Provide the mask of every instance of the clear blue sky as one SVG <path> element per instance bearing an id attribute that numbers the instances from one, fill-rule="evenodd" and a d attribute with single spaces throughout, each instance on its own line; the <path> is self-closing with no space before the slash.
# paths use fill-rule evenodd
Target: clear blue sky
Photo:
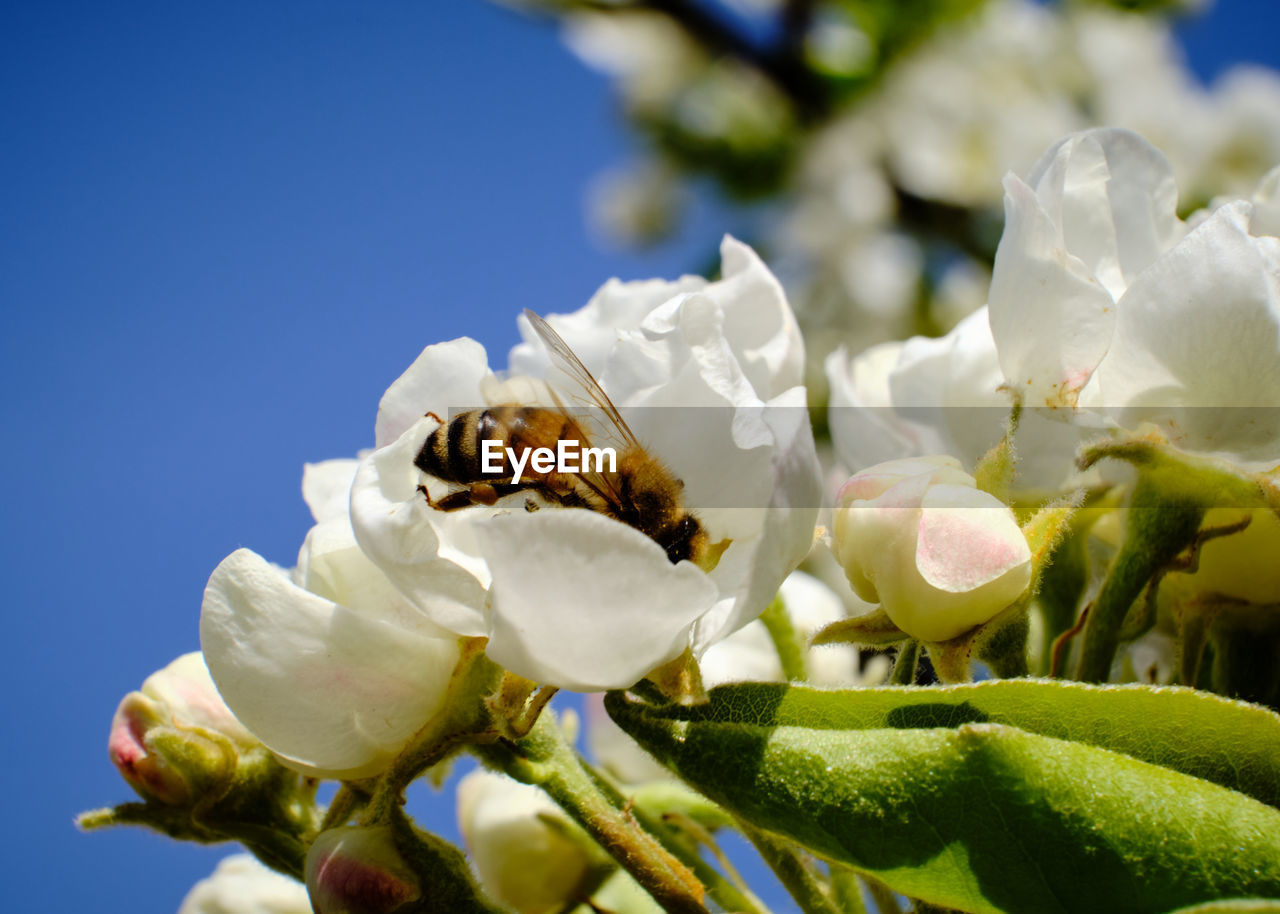
<path id="1" fill-rule="evenodd" d="M 547 30 L 478 0 L 288 0 L 202 4 L 180 0 L 108 3 L 9 0 L 0 5 L 0 280 L 4 503 L 0 528 L 8 656 L 0 669 L 10 730 L 3 761 L 11 820 L 4 839 L 5 909 L 19 911 L 173 911 L 187 888 L 229 850 L 176 844 L 136 830 L 81 836 L 70 825 L 75 812 L 133 796 L 105 759 L 106 728 L 118 699 L 179 653 L 196 648 L 200 595 L 211 568 L 238 545 L 290 565 L 310 521 L 298 491 L 303 462 L 351 454 L 370 443 L 377 399 L 425 344 L 465 334 L 479 338 L 503 362 L 519 309 L 574 309 L 608 276 L 672 275 L 701 264 L 721 232 L 735 226 L 705 211 L 681 244 L 645 256 L 606 251 L 593 244 L 582 221 L 584 182 L 632 148 L 602 79 L 582 68 Z M 1185 31 L 1192 62 L 1206 76 L 1240 58 L 1280 65 L 1275 0 L 1220 0 L 1211 19 Z M 453 821 L 422 823 L 453 835 Z"/>

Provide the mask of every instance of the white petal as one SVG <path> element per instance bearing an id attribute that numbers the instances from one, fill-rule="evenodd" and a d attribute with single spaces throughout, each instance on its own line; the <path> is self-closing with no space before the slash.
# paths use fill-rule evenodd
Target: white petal
<path id="1" fill-rule="evenodd" d="M 1117 300 L 1131 280 L 1181 237 L 1181 226 L 1176 215 L 1177 192 L 1172 169 L 1163 154 L 1139 135 L 1126 129 L 1102 128 L 1067 137 L 1049 150 L 1028 176 L 1028 184 L 1035 188 L 1040 202 L 1061 231 L 1065 248 L 1082 260 L 1086 267 Z"/>
<path id="2" fill-rule="evenodd" d="M 699 664 L 704 686 L 710 688 L 729 682 L 780 682 L 785 680 L 778 652 L 768 631 L 763 623 L 757 619 L 711 646 L 700 659 Z"/>
<path id="3" fill-rule="evenodd" d="M 839 596 L 817 577 L 795 570 L 783 583 L 780 593 L 792 622 L 803 642 L 807 644 L 818 630 L 847 616 L 845 605 Z M 849 686 L 860 682 L 859 652 L 856 646 L 837 644 L 809 647 L 806 652 L 806 663 L 809 683 L 827 686 Z"/>
<path id="4" fill-rule="evenodd" d="M 829 423 L 837 455 L 846 470 L 856 471 L 882 462 L 915 454 L 948 450 L 934 431 L 910 421 L 893 410 L 890 392 L 890 378 L 904 348 L 904 343 L 895 341 L 875 346 L 850 359 L 842 347 L 830 354 L 825 363 L 825 370 L 830 388 Z"/>
<path id="5" fill-rule="evenodd" d="M 804 348 L 798 325 L 779 282 L 750 247 L 727 235 L 721 243 L 722 279 L 711 284 L 702 292 L 722 307 L 727 316 L 725 331 L 727 340 L 758 396 L 768 399 L 803 382 Z"/>
<path id="6" fill-rule="evenodd" d="M 366 619 L 379 621 L 448 639 L 454 634 L 432 623 L 426 614 L 411 603 L 374 564 L 358 546 L 349 522 L 345 519 L 316 525 L 309 531 L 301 549 L 293 577 L 294 582 L 311 593 L 360 612 Z"/>
<path id="7" fill-rule="evenodd" d="M 480 394 L 480 382 L 490 374 L 484 347 L 468 337 L 428 346 L 413 363 L 386 391 L 380 401 L 375 428 L 375 446 L 380 448 L 393 442 L 430 410 L 443 420 L 448 421 L 450 409 L 473 409 L 486 405 Z"/>
<path id="8" fill-rule="evenodd" d="M 970 486 L 945 484 L 932 486 L 925 495 L 916 549 L 916 564 L 925 581 L 940 590 L 960 592 L 973 590 L 1001 577 L 1011 569 L 1030 562 L 1030 550 L 1010 510 L 994 496 Z"/>
<path id="9" fill-rule="evenodd" d="M 990 292 L 989 307 L 990 326 L 1004 375 L 1029 406 L 1070 406 L 1107 350 L 1115 317 L 1114 299 L 1081 260 L 1067 249 L 1060 227 L 1054 223 L 1030 187 L 1012 175 L 1005 179 L 1006 226 L 997 251 Z"/>
<path id="10" fill-rule="evenodd" d="M 358 460 L 350 458 L 344 458 L 304 464 L 302 487 L 303 497 L 317 523 L 335 519 L 346 519 L 348 512 L 349 495 Z"/>
<path id="11" fill-rule="evenodd" d="M 638 328 L 652 310 L 678 295 L 704 289 L 708 282 L 701 277 L 684 276 L 674 281 L 656 279 L 628 282 L 612 279 L 600 288 L 585 306 L 573 313 L 544 315 L 553 328 L 561 335 L 587 367 L 598 377 L 602 374 L 611 352 L 621 336 Z M 547 375 L 549 363 L 545 348 L 526 320 L 522 316 L 517 323 L 524 341 L 512 348 L 509 359 L 511 373 L 543 377 Z"/>
<path id="12" fill-rule="evenodd" d="M 249 854 L 235 854 L 220 861 L 211 876 L 196 883 L 181 903 L 177 914 L 311 914 L 312 909 L 305 886 L 300 882 L 269 869 Z"/>
<path id="13" fill-rule="evenodd" d="M 348 778 L 368 776 L 382 769 L 437 709 L 458 656 L 457 643 L 372 619 L 294 586 L 282 571 L 247 549 L 239 549 L 217 566 L 206 589 L 201 618 L 201 642 L 210 670 L 222 696 L 240 720 L 272 750 L 302 771 Z"/>
<path id="14" fill-rule="evenodd" d="M 1277 457 L 1273 411 L 1280 398 L 1280 239 L 1249 236 L 1250 207 L 1237 202 L 1219 209 L 1136 281 L 1122 301 L 1113 347 L 1099 370 L 1091 406 L 1114 411 L 1114 419 L 1128 428 L 1143 420 L 1158 422 L 1175 441 L 1196 450 L 1232 453 L 1250 461 Z"/>
<path id="15" fill-rule="evenodd" d="M 484 552 L 493 573 L 493 623 L 488 655 L 511 671 L 530 679 L 581 692 L 630 686 L 660 665 L 678 656 L 688 644 L 690 626 L 714 603 L 717 591 L 705 574 L 689 562 L 671 565 L 661 547 L 638 531 L 602 515 L 580 509 L 544 510 L 535 513 L 494 516 L 484 522 Z"/>
<path id="16" fill-rule="evenodd" d="M 425 418 L 407 429 L 394 443 L 371 453 L 361 461 L 352 488 L 350 509 L 353 532 L 362 550 L 405 597 L 438 625 L 460 635 L 477 636 L 487 634 L 486 599 L 487 570 L 471 549 L 456 548 L 441 539 L 435 525 L 463 533 L 468 519 L 430 507 L 417 488 L 421 475 L 412 462 L 434 422 Z"/>
<path id="17" fill-rule="evenodd" d="M 805 389 L 798 387 L 777 397 L 764 411 L 764 418 L 774 439 L 771 456 L 773 490 L 766 508 L 760 513 L 763 523 L 761 534 L 752 542 L 734 542 L 711 575 L 723 593 L 734 595 L 734 602 L 728 606 L 721 604 L 698 623 L 693 646 L 696 652 L 761 615 L 781 585 L 812 547 L 815 526 L 824 495 L 821 475 L 805 401 Z M 734 588 L 726 575 L 736 550 L 743 550 L 750 548 L 745 579 Z"/>

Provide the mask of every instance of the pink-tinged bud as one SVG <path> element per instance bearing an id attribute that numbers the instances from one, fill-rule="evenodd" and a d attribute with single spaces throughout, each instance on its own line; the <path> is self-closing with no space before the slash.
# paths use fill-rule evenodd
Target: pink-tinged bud
<path id="1" fill-rule="evenodd" d="M 351 826 L 326 830 L 314 842 L 306 860 L 306 885 L 315 914 L 388 914 L 404 909 L 418 900 L 422 894 L 419 881 L 396 846 L 391 828 L 386 826 Z"/>
<path id="2" fill-rule="evenodd" d="M 173 806 L 191 802 L 201 786 L 235 770 L 237 749 L 257 744 L 253 736 L 235 719 L 216 691 L 199 651 L 182 656 L 146 679 L 140 691 L 129 693 L 121 702 L 113 718 L 108 745 L 109 756 L 121 775 L 145 799 L 153 799 Z"/>
<path id="3" fill-rule="evenodd" d="M 1021 596 L 1031 582 L 1031 552 L 1011 510 L 994 496 L 982 491 L 954 458 L 939 456 L 884 462 L 855 475 L 841 490 L 833 522 L 833 549 L 858 597 L 879 604 L 901 630 L 928 643 L 945 641 L 989 620 Z"/>

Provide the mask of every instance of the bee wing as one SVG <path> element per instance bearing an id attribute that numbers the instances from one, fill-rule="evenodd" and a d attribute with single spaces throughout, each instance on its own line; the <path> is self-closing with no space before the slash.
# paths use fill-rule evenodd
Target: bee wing
<path id="1" fill-rule="evenodd" d="M 553 365 L 558 371 L 551 388 L 559 409 L 577 424 L 593 447 L 612 446 L 617 451 L 640 449 L 640 444 L 614 404 L 592 374 L 558 333 L 539 315 L 526 308 L 524 314 L 546 347 Z M 617 475 L 598 472 L 580 472 L 577 477 L 600 497 L 618 509 L 624 506 Z M 570 409 L 560 395 L 570 400 L 574 407 Z"/>
<path id="2" fill-rule="evenodd" d="M 589 418 L 596 420 L 588 423 L 598 428 L 598 435 L 592 438 L 593 445 L 612 440 L 627 448 L 640 448 L 639 442 L 613 403 L 595 378 L 558 333 L 541 317 L 527 308 L 524 313 L 548 350 L 553 366 L 558 369 L 565 382 L 552 385 L 578 405 L 589 408 Z M 557 402 L 560 408 L 581 424 L 584 418 L 568 410 L 562 400 Z M 603 417 L 603 423 L 596 414 L 597 410 Z"/>

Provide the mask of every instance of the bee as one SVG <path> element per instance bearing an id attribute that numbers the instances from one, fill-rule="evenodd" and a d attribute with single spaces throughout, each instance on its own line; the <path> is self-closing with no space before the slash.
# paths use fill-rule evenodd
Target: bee
<path id="1" fill-rule="evenodd" d="M 589 438 L 582 426 L 586 423 L 568 410 L 556 389 L 552 389 L 555 407 L 504 404 L 463 412 L 444 422 L 430 432 L 413 462 L 420 470 L 443 481 L 465 487 L 434 501 L 423 485 L 419 487 L 433 508 L 449 511 L 475 504 L 493 505 L 499 498 L 523 490 L 536 491 L 545 501 L 562 506 L 595 510 L 639 530 L 662 547 L 673 564 L 686 559 L 701 564 L 717 558 L 723 546 L 711 546 L 701 521 L 683 505 L 683 481 L 640 443 L 596 379 L 557 332 L 541 317 L 528 309 L 524 313 L 545 346 L 553 363 L 568 380 L 562 392 L 594 407 L 603 418 L 597 423 L 601 430 Z M 562 440 L 580 448 L 612 446 L 616 457 L 613 467 L 568 472 L 535 470 L 527 452 L 543 447 L 555 451 Z M 500 469 L 484 472 L 484 442 L 497 440 L 503 445 Z"/>

